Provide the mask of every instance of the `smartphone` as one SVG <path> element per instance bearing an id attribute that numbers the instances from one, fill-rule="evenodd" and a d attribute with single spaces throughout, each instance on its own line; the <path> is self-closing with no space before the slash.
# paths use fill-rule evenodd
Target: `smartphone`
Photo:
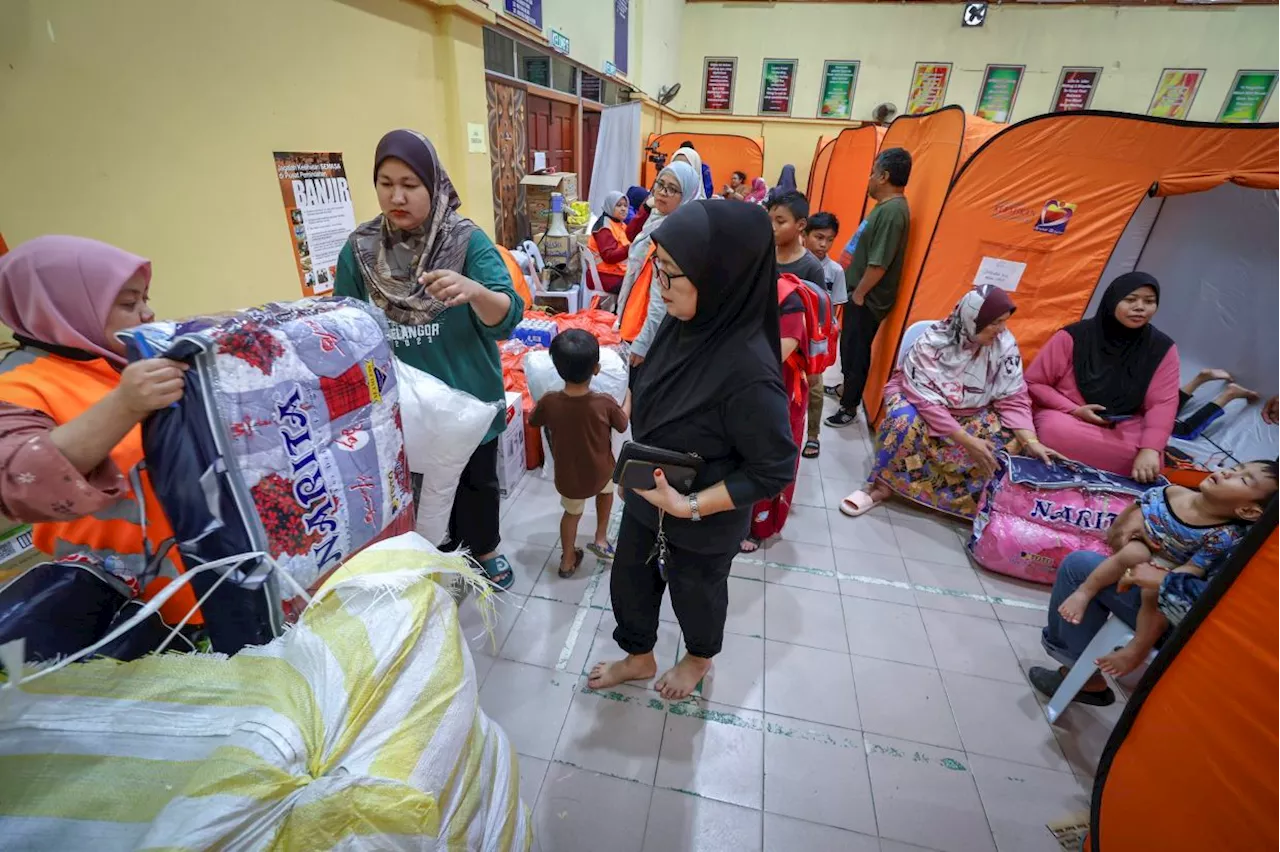
<path id="1" fill-rule="evenodd" d="M 691 492 L 696 472 L 691 468 L 672 464 L 663 465 L 637 460 L 629 460 L 623 468 L 620 485 L 625 490 L 647 490 L 656 487 L 654 472 L 660 468 L 673 488 L 682 493 Z"/>
<path id="2" fill-rule="evenodd" d="M 1101 414 L 1102 419 L 1109 424 L 1113 425 L 1132 419 L 1134 415 L 1113 415 Z"/>

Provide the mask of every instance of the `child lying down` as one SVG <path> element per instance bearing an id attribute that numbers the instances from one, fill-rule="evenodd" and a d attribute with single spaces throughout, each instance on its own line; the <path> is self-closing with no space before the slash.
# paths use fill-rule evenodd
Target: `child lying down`
<path id="1" fill-rule="evenodd" d="M 1278 489 L 1276 461 L 1255 461 L 1210 474 L 1197 489 L 1178 486 L 1157 487 L 1147 490 L 1139 500 L 1120 514 L 1108 532 L 1108 543 L 1115 553 L 1097 566 L 1084 583 L 1060 605 L 1058 612 L 1068 623 L 1079 624 L 1091 599 L 1101 590 L 1115 584 L 1122 593 L 1131 585 L 1132 569 L 1150 560 L 1165 569 L 1206 578 L 1226 562 L 1252 523 L 1261 516 L 1265 504 Z M 1158 607 L 1160 590 L 1144 588 L 1134 638 L 1125 646 L 1097 659 L 1100 670 L 1117 677 L 1137 669 L 1166 630 L 1169 623 Z"/>

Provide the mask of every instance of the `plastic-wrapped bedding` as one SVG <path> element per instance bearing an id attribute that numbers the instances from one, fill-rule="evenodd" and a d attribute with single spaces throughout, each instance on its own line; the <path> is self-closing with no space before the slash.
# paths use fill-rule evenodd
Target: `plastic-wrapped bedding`
<path id="1" fill-rule="evenodd" d="M 412 495 L 404 446 L 396 376 L 380 310 L 354 300 L 306 299 L 292 303 L 274 303 L 229 316 L 141 326 L 124 333 L 131 360 L 158 355 L 191 364 L 182 401 L 151 415 L 143 425 L 144 454 L 153 487 L 173 527 L 183 562 L 190 567 L 250 552 L 265 552 L 302 587 L 309 587 L 367 544 L 412 528 Z M 247 560 L 223 577 L 207 571 L 191 581 L 198 597 L 210 593 L 201 609 L 215 650 L 230 653 L 280 634 L 285 616 L 284 599 L 293 597 L 292 587 L 259 560 Z"/>
<path id="2" fill-rule="evenodd" d="M 47 850 L 322 850 L 528 850 L 533 839 L 528 814 L 520 802 L 517 757 L 507 735 L 479 709 L 475 669 L 451 599 L 432 574 L 470 571 L 462 556 L 444 555 L 410 533 L 369 547 L 330 577 L 292 630 L 269 643 L 234 655 L 153 655 L 127 664 L 101 660 L 74 665 L 0 689 L 0 843 L 7 852 Z"/>

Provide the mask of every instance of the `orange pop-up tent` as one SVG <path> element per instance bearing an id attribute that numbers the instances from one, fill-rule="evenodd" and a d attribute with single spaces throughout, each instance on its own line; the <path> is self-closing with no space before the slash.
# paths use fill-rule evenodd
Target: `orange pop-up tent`
<path id="1" fill-rule="evenodd" d="M 649 135 L 646 141 L 642 169 L 642 179 L 644 187 L 651 187 L 656 177 L 655 165 L 647 158 L 652 146 L 656 141 L 658 151 L 666 155 L 668 161 L 684 141 L 692 142 L 702 161 L 711 169 L 714 191 L 719 192 L 723 185 L 727 184 L 732 171 L 745 171 L 749 180 L 763 175 L 764 150 L 764 138 L 727 134 L 676 132 Z"/>
<path id="2" fill-rule="evenodd" d="M 837 137 L 823 134 L 817 141 L 806 188 L 805 193 L 811 204 L 821 200 L 822 186 L 830 159 L 832 144 Z"/>
<path id="3" fill-rule="evenodd" d="M 833 255 L 837 256 L 861 223 L 867 203 L 867 183 L 873 162 L 887 129 L 874 125 L 844 129 L 836 137 L 823 137 L 827 144 L 820 142 L 811 171 L 809 192 L 810 210 L 815 212 L 821 210 L 835 214 L 841 226 L 833 246 Z"/>
<path id="4" fill-rule="evenodd" d="M 1185 339 L 1206 336 L 1194 325 L 1212 305 L 1227 306 L 1220 294 L 1193 292 L 1220 287 L 1209 269 L 1186 281 L 1187 248 L 1210 231 L 1217 209 L 1237 202 L 1206 191 L 1227 184 L 1272 191 L 1280 182 L 1276 162 L 1277 125 L 1218 125 L 1177 122 L 1117 113 L 1075 112 L 1039 116 L 994 132 L 964 164 L 941 205 L 931 185 L 926 199 L 917 200 L 908 186 L 912 223 L 899 300 L 878 334 L 865 400 L 870 416 L 879 415 L 881 390 L 890 372 L 903 331 L 913 322 L 943 318 L 979 277 L 1010 287 L 1019 309 L 1009 324 L 1028 363 L 1055 330 L 1082 317 L 1100 289 L 1115 275 L 1138 267 L 1151 272 L 1161 261 L 1151 244 L 1151 235 L 1162 234 L 1167 257 L 1180 256 L 1183 262 L 1170 269 L 1158 324 L 1178 340 L 1186 364 Z M 1270 291 L 1274 297 L 1275 230 L 1269 238 L 1238 247 L 1251 254 L 1254 272 L 1266 266 L 1266 248 L 1271 251 Z M 1192 217 L 1190 204 L 1169 197 L 1203 192 L 1205 209 Z M 1214 232 L 1218 241 L 1233 241 L 1252 219 L 1244 215 L 1234 228 Z M 1175 314 L 1165 305 L 1179 300 L 1205 309 Z M 1138 219 L 1147 232 L 1125 234 L 1127 228 Z M 1202 225 L 1173 225 L 1176 218 L 1196 218 Z M 1186 326 L 1183 335 L 1168 327 L 1171 320 Z M 949 153 L 955 136 L 948 132 L 943 141 Z M 890 146 L 899 119 L 883 144 Z M 1232 311 L 1213 310 L 1215 316 L 1231 315 Z M 921 118 L 943 117 L 945 110 Z M 1139 210 L 1149 196 L 1156 200 Z"/>

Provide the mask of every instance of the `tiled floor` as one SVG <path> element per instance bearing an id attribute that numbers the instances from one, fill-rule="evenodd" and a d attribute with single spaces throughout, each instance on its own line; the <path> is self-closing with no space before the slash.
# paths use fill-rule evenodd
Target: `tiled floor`
<path id="1" fill-rule="evenodd" d="M 551 484 L 531 471 L 503 509 L 504 546 L 518 573 L 516 591 L 504 597 L 491 642 L 471 602 L 462 615 L 477 662 L 483 709 L 505 729 L 519 754 L 523 800 L 532 808 L 539 852 L 751 852 L 1056 851 L 1044 824 L 1086 809 L 1096 761 L 1123 705 L 1103 709 L 1075 706 L 1052 728 L 1022 673 L 1031 664 L 1049 664 L 1037 641 L 1048 589 L 976 571 L 964 557 L 961 526 L 901 505 L 889 505 L 853 521 L 834 509 L 870 470 L 870 445 L 862 425 L 841 431 L 825 429 L 822 459 L 802 462 L 796 505 L 781 542 L 735 564 L 724 650 L 697 700 L 668 704 L 643 683 L 601 693 L 586 690 L 584 674 L 594 661 L 616 657 L 606 569 L 589 556 L 576 579 L 556 577 L 559 504 Z M 669 605 L 664 606 L 658 652 L 666 665 L 681 649 L 680 630 Z M 589 509 L 581 530 L 583 543 L 595 520 Z"/>

